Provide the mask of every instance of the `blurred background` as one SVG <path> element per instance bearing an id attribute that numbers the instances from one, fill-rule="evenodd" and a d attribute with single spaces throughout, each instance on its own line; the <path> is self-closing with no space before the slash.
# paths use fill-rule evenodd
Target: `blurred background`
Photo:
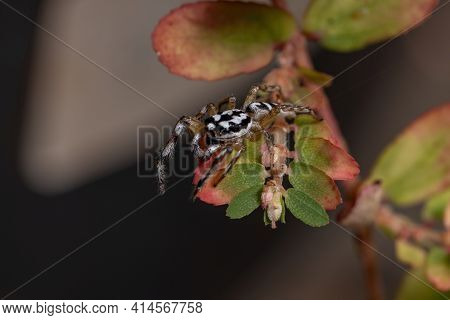
<path id="1" fill-rule="evenodd" d="M 0 270 L 0 296 L 6 295 L 156 195 L 156 179 L 137 177 L 136 130 L 139 125 L 172 125 L 176 120 L 173 116 L 159 109 L 149 98 L 177 116 L 197 112 L 200 106 L 233 93 L 242 98 L 251 85 L 260 81 L 271 66 L 253 74 L 216 82 L 189 81 L 170 74 L 159 62 L 151 47 L 150 34 L 159 18 L 186 1 L 108 0 L 0 0 L 0 84 L 0 143 L 0 187 L 2 191 L 0 215 L 0 248 L 2 255 Z M 191 180 L 186 178 L 163 196 L 157 198 L 10 296 L 15 299 L 300 299 L 365 299 L 363 278 L 351 237 L 334 225 L 319 229 L 310 228 L 287 215 L 287 223 L 274 231 L 264 226 L 261 211 L 241 220 L 232 221 L 225 217 L 225 208 L 190 202 Z M 327 92 L 353 155 L 360 163 L 363 174 L 367 174 L 378 153 L 407 124 L 425 110 L 450 100 L 450 8 L 445 7 L 416 29 L 392 42 L 340 76 Z M 374 50 L 376 46 L 351 54 L 332 53 L 311 45 L 311 52 L 317 70 L 335 75 Z M 392 298 L 404 272 L 383 258 L 378 257 L 388 298 Z M 376 240 L 381 252 L 393 258 L 392 242 L 379 233 Z M 293 1 L 288 2 L 299 20 L 307 1 Z"/>

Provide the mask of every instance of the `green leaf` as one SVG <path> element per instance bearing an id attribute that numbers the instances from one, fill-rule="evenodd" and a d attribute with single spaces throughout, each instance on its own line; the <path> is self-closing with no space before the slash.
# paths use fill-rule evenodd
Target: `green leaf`
<path id="1" fill-rule="evenodd" d="M 376 162 L 370 177 L 371 180 L 381 180 L 384 191 L 397 204 L 406 205 L 413 204 L 423 200 L 447 187 L 450 182 L 450 103 L 427 112 L 411 124 L 384 150 Z"/>
<path id="2" fill-rule="evenodd" d="M 245 147 L 244 151 L 238 161 L 237 164 L 242 163 L 250 163 L 252 162 L 261 163 L 261 146 L 263 142 L 264 138 L 263 140 L 262 134 L 258 139 L 254 140 L 247 140 L 245 143 Z"/>
<path id="3" fill-rule="evenodd" d="M 295 148 L 299 156 L 300 161 L 308 165 L 313 166 L 325 172 L 330 177 L 335 180 L 353 180 L 359 173 L 359 165 L 347 152 L 333 144 L 329 141 L 321 138 L 301 138 L 296 141 Z"/>
<path id="4" fill-rule="evenodd" d="M 405 240 L 400 239 L 396 241 L 396 255 L 398 260 L 403 263 L 415 268 L 420 268 L 424 265 L 426 257 L 426 251 L 421 248 L 412 244 Z"/>
<path id="5" fill-rule="evenodd" d="M 413 270 L 405 275 L 397 293 L 396 299 L 405 300 L 435 300 L 450 299 L 450 292 L 444 293 L 445 292 L 440 292 L 427 283 L 425 276 L 422 271 L 418 270 Z"/>
<path id="6" fill-rule="evenodd" d="M 214 80 L 234 76 L 238 74 L 252 72 L 267 65 L 271 61 L 276 46 L 290 39 L 296 29 L 295 19 L 284 10 L 261 4 L 232 1 L 203 1 L 184 5 L 172 11 L 160 20 L 152 35 L 153 46 L 163 64 L 167 66 L 172 73 L 191 79 Z"/>
<path id="7" fill-rule="evenodd" d="M 204 202 L 215 205 L 221 205 L 229 203 L 237 194 L 253 186 L 259 185 L 259 186 L 263 185 L 265 179 L 266 173 L 264 166 L 258 163 L 241 163 L 239 164 L 235 164 L 232 169 L 218 185 L 214 188 L 214 178 L 209 179 L 207 183 L 197 195 L 198 198 Z M 194 184 L 196 184 L 200 176 L 200 167 L 195 170 Z"/>
<path id="8" fill-rule="evenodd" d="M 261 205 L 261 198 L 262 186 L 255 186 L 241 192 L 235 197 L 233 199 L 230 203 L 226 211 L 226 215 L 232 219 L 239 219 L 243 217 L 248 215 Z"/>
<path id="9" fill-rule="evenodd" d="M 428 200 L 425 205 L 424 209 L 422 213 L 422 218 L 425 220 L 432 220 L 442 222 L 445 210 L 447 206 L 450 202 L 450 188 L 444 191 L 435 195 Z"/>
<path id="10" fill-rule="evenodd" d="M 305 79 L 310 81 L 323 87 L 327 87 L 331 85 L 333 78 L 332 76 L 325 73 L 320 72 L 313 69 L 303 67 L 299 67 L 299 70 L 301 74 Z"/>
<path id="11" fill-rule="evenodd" d="M 230 172 L 219 184 L 216 188 L 232 196 L 233 196 L 250 187 L 263 184 L 265 176 L 265 169 L 262 164 L 256 163 L 243 163 L 234 165 L 232 170 Z"/>
<path id="12" fill-rule="evenodd" d="M 439 247 L 435 247 L 430 250 L 427 261 L 426 270 L 426 275 L 428 279 L 433 285 L 433 286 L 442 291 L 450 291 L 450 254 L 443 249 Z"/>
<path id="13" fill-rule="evenodd" d="M 297 116 L 294 122 L 298 128 L 295 134 L 295 142 L 302 138 L 322 138 L 330 141 L 333 145 L 338 145 L 338 141 L 336 139 L 333 135 L 331 130 L 328 126 L 325 121 L 318 119 L 311 115 L 306 114 Z"/>
<path id="14" fill-rule="evenodd" d="M 292 162 L 290 165 L 289 181 L 295 189 L 297 189 L 307 194 L 317 201 L 321 206 L 328 210 L 335 209 L 342 201 L 339 190 L 333 180 L 322 171 L 314 167 L 298 162 Z"/>
<path id="15" fill-rule="evenodd" d="M 303 21 L 303 31 L 311 38 L 318 40 L 320 44 L 329 49 L 342 52 L 353 51 L 374 43 L 386 40 L 418 25 L 434 8 L 437 4 L 438 0 L 344 0 L 312 0 L 305 14 Z"/>
<path id="16" fill-rule="evenodd" d="M 293 188 L 289 188 L 285 197 L 285 202 L 287 207 L 295 217 L 304 222 L 304 223 L 313 227 L 318 227 L 326 225 L 329 223 L 329 218 L 326 212 L 319 203 L 318 204 L 315 200 L 305 193 L 299 190 Z"/>

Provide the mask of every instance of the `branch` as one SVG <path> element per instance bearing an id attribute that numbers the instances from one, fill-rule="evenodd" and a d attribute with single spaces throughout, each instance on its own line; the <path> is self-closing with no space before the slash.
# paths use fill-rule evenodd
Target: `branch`
<path id="1" fill-rule="evenodd" d="M 279 67 L 273 70 L 265 77 L 264 82 L 268 84 L 275 84 L 280 86 L 285 97 L 296 103 L 307 101 L 328 124 L 338 142 L 340 147 L 346 150 L 348 149 L 347 144 L 342 134 L 327 97 L 324 92 L 322 86 L 301 77 L 300 66 L 309 69 L 314 68 L 306 46 L 306 40 L 299 31 L 291 41 L 285 45 L 278 57 Z M 357 245 L 364 271 L 368 293 L 371 299 L 382 299 L 382 288 L 375 254 L 367 245 L 363 245 L 360 241 L 354 242 Z M 372 244 L 371 228 L 366 228 L 356 234 L 366 243 Z M 357 179 L 344 185 L 348 193 L 355 189 L 359 184 Z M 295 97 L 295 92 L 303 86 L 310 92 L 305 96 Z M 274 191 L 265 189 L 262 193 L 272 195 Z M 280 182 L 276 180 L 276 188 L 282 187 Z M 273 5 L 280 6 L 279 1 L 273 1 Z"/>
<path id="2" fill-rule="evenodd" d="M 387 231 L 396 238 L 400 238 L 412 241 L 423 247 L 428 248 L 437 245 L 450 248 L 450 243 L 446 232 L 442 232 L 431 229 L 426 226 L 417 224 L 402 214 L 396 212 L 390 207 L 384 204 L 375 215 L 375 224 L 382 229 Z"/>
<path id="3" fill-rule="evenodd" d="M 278 60 L 280 67 L 274 69 L 264 78 L 264 82 L 268 84 L 279 85 L 283 91 L 283 96 L 295 104 L 304 103 L 318 112 L 324 119 L 330 127 L 335 137 L 338 141 L 340 146 L 347 151 L 347 144 L 341 132 L 337 121 L 332 110 L 328 99 L 323 90 L 323 86 L 317 84 L 302 76 L 299 68 L 314 69 L 306 46 L 307 42 L 303 35 L 298 31 L 294 36 L 283 48 L 278 56 Z M 305 95 L 305 88 L 307 92 Z"/>
<path id="4" fill-rule="evenodd" d="M 378 266 L 376 262 L 376 256 L 374 250 L 372 250 L 370 246 L 373 246 L 373 229 L 369 227 L 366 227 L 356 233 L 357 241 L 355 241 L 361 261 L 364 272 L 364 276 L 368 295 L 369 299 L 376 300 L 383 299 L 383 287 L 382 289 L 380 274 Z"/>
<path id="5" fill-rule="evenodd" d="M 354 231 L 356 237 L 355 241 L 364 272 L 364 276 L 368 293 L 370 299 L 382 299 L 382 292 L 383 292 L 381 279 L 376 261 L 376 252 L 372 249 L 373 245 L 373 224 L 376 212 L 379 210 L 383 196 L 383 192 L 379 183 L 374 183 L 367 185 L 361 185 L 357 184 L 352 188 L 347 188 L 347 198 L 344 209 L 338 214 L 338 221 L 341 225 Z"/>

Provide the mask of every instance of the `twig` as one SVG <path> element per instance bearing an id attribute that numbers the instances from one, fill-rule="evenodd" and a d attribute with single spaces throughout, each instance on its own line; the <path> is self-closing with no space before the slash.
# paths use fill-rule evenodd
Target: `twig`
<path id="1" fill-rule="evenodd" d="M 332 110 L 328 99 L 323 90 L 319 85 L 308 80 L 301 76 L 300 67 L 310 69 L 314 69 L 306 46 L 306 38 L 298 31 L 289 42 L 284 47 L 278 56 L 278 60 L 280 67 L 274 69 L 264 78 L 264 82 L 268 84 L 275 84 L 281 87 L 284 97 L 296 104 L 306 104 L 316 110 L 319 115 L 326 121 L 338 143 L 341 148 L 347 149 L 347 145 L 341 132 L 337 121 Z M 295 96 L 300 86 L 314 93 L 308 96 L 307 102 Z"/>
<path id="2" fill-rule="evenodd" d="M 402 214 L 395 212 L 390 206 L 385 205 L 380 208 L 375 217 L 375 224 L 382 229 L 389 232 L 393 237 L 405 239 L 412 241 L 425 248 L 429 248 L 436 245 L 450 248 L 450 244 L 445 232 L 436 231 L 426 226 L 417 224 Z"/>
<path id="3" fill-rule="evenodd" d="M 373 228 L 369 227 L 366 227 L 355 234 L 358 240 L 354 240 L 358 250 L 364 272 L 363 272 L 367 289 L 368 297 L 375 300 L 383 299 L 383 289 L 381 285 L 382 282 L 380 276 L 378 265 L 376 262 L 376 257 L 375 252 L 368 246 L 372 246 L 373 242 Z"/>
<path id="4" fill-rule="evenodd" d="M 372 248 L 374 247 L 373 240 L 373 224 L 376 214 L 379 210 L 383 196 L 382 190 L 378 182 L 366 185 L 356 182 L 353 187 L 346 186 L 347 196 L 344 209 L 339 213 L 337 221 L 344 227 L 351 229 L 355 234 L 355 246 L 357 247 L 362 267 L 366 285 L 368 297 L 371 299 L 383 299 L 383 287 L 377 263 L 377 256 Z"/>
<path id="5" fill-rule="evenodd" d="M 334 115 L 327 97 L 320 86 L 305 79 L 300 79 L 299 67 L 314 69 L 306 45 L 306 40 L 299 31 L 285 46 L 278 57 L 280 67 L 273 70 L 265 77 L 264 82 L 279 85 L 282 89 L 284 96 L 292 100 L 296 88 L 301 84 L 314 93 L 311 97 L 312 105 L 309 105 L 316 110 L 324 119 L 330 127 L 339 144 L 343 149 L 347 149 L 347 144 L 341 132 L 337 121 Z M 362 261 L 369 296 L 374 299 L 382 299 L 382 288 L 379 274 L 376 262 L 376 257 L 373 251 L 366 245 L 358 241 L 354 243 L 359 249 L 359 254 Z M 359 232 L 365 243 L 372 244 L 372 239 L 370 229 Z M 358 181 L 345 184 L 346 191 L 351 192 L 358 185 Z M 278 1 L 273 1 L 274 5 Z"/>

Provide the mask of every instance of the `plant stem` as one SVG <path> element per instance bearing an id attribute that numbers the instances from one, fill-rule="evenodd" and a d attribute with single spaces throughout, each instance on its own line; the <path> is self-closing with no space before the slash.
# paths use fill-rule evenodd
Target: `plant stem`
<path id="1" fill-rule="evenodd" d="M 338 142 L 340 147 L 347 150 L 347 144 L 341 132 L 337 121 L 332 110 L 328 99 L 321 86 L 308 80 L 303 78 L 299 70 L 302 67 L 310 69 L 314 68 L 306 46 L 306 40 L 299 31 L 290 42 L 285 45 L 278 57 L 279 67 L 274 69 L 265 77 L 264 82 L 279 85 L 282 89 L 283 95 L 294 103 L 305 102 L 311 107 L 315 109 L 320 116 L 322 116 L 329 126 Z M 371 299 L 382 299 L 381 281 L 374 252 L 366 245 L 372 242 L 370 230 L 366 230 L 358 235 L 366 244 L 359 241 L 355 241 L 362 262 L 368 293 Z M 345 184 L 345 188 L 348 193 L 358 185 L 358 180 L 354 183 Z M 296 94 L 302 87 L 308 89 L 307 96 Z M 280 1 L 271 1 L 274 5 L 280 7 Z"/>
<path id="2" fill-rule="evenodd" d="M 385 205 L 380 208 L 375 217 L 375 224 L 383 230 L 386 231 L 395 238 L 400 238 L 412 241 L 425 248 L 430 248 L 436 245 L 446 247 L 450 247 L 446 233 L 434 230 L 426 226 L 417 224 L 402 214 L 395 212 L 390 206 Z"/>
<path id="3" fill-rule="evenodd" d="M 381 284 L 382 283 L 376 259 L 375 251 L 371 249 L 373 242 L 373 229 L 370 227 L 366 227 L 356 233 L 357 240 L 355 241 L 361 261 L 368 295 L 368 298 L 376 300 L 383 299 L 383 290 Z"/>
<path id="4" fill-rule="evenodd" d="M 326 121 L 338 143 L 341 148 L 347 149 L 347 144 L 341 132 L 337 121 L 332 110 L 328 99 L 321 86 L 303 77 L 300 71 L 300 66 L 309 69 L 314 69 L 306 45 L 306 40 L 302 34 L 298 31 L 284 47 L 278 56 L 278 60 L 280 67 L 274 69 L 264 78 L 264 82 L 268 84 L 275 84 L 281 87 L 284 97 L 295 104 L 305 104 L 312 108 Z"/>

